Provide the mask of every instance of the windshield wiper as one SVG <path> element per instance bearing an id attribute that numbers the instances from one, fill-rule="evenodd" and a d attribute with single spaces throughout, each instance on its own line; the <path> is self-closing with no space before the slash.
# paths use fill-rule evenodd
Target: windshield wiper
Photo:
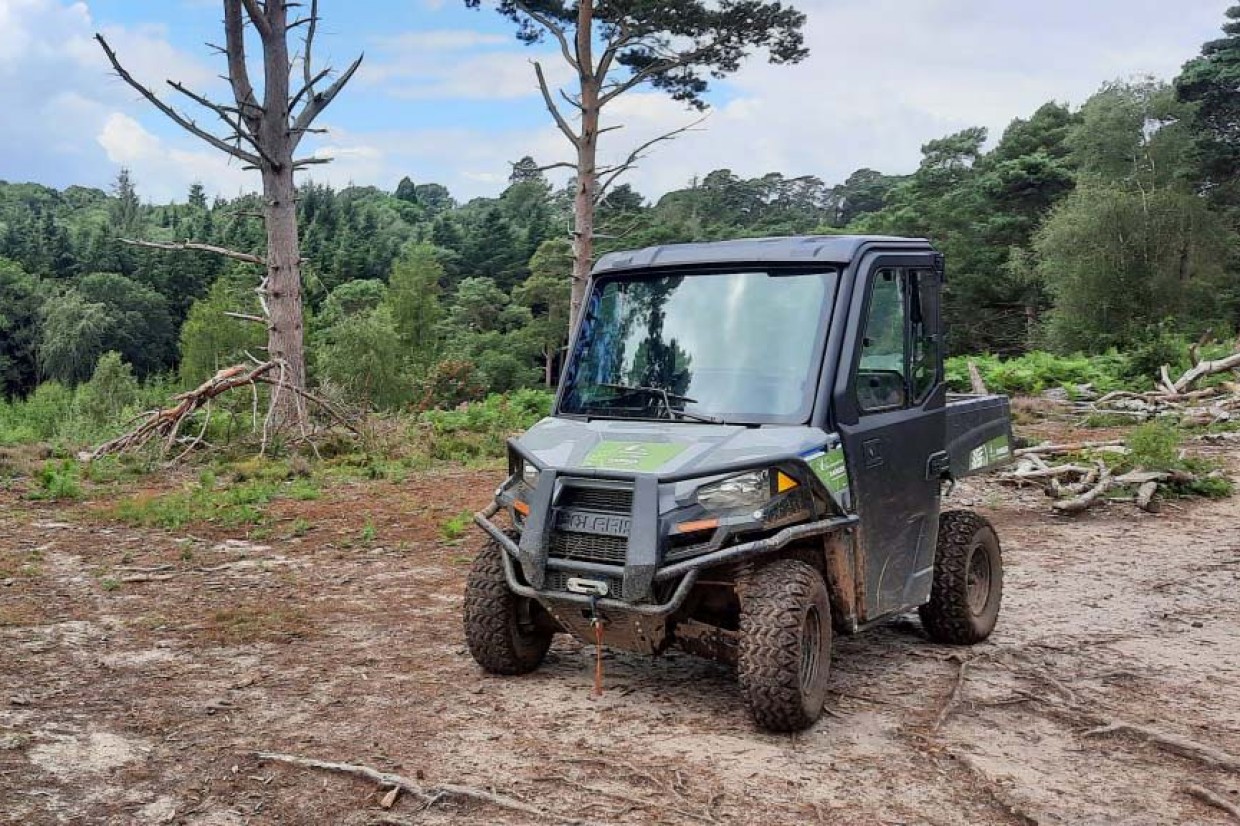
<path id="1" fill-rule="evenodd" d="M 686 396 L 670 392 L 666 388 L 608 383 L 601 383 L 597 386 L 629 393 L 643 392 L 655 395 L 659 397 L 670 417 L 680 417 L 706 423 L 719 424 L 727 424 L 722 418 L 693 412 L 673 407 L 672 399 L 685 403 L 697 403 L 697 400 Z"/>

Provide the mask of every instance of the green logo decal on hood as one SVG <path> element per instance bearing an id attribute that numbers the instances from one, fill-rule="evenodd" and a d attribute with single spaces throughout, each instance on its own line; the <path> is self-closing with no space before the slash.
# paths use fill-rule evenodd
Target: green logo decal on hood
<path id="1" fill-rule="evenodd" d="M 685 444 L 614 441 L 603 441 L 591 450 L 582 463 L 583 467 L 638 472 L 653 472 L 684 451 L 689 446 Z"/>

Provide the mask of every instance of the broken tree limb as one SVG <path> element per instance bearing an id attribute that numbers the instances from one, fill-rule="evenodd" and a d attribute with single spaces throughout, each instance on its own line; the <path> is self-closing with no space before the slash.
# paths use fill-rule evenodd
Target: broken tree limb
<path id="1" fill-rule="evenodd" d="M 972 393 L 976 395 L 988 395 L 989 391 L 979 370 L 976 364 L 973 360 L 967 360 L 967 367 L 970 379 Z"/>
<path id="2" fill-rule="evenodd" d="M 542 821 L 586 826 L 587 821 L 559 815 L 523 802 L 514 798 L 473 787 L 450 784 L 441 784 L 427 788 L 402 775 L 383 772 L 367 766 L 320 760 L 281 753 L 259 752 L 255 754 L 258 759 L 301 767 L 351 775 L 369 780 L 382 786 L 399 788 L 430 805 L 445 797 L 456 797 L 484 803 L 528 815 Z"/>
<path id="3" fill-rule="evenodd" d="M 180 429 L 191 416 L 208 405 L 211 400 L 232 389 L 253 384 L 278 366 L 275 362 L 267 362 L 254 367 L 235 366 L 221 370 L 197 388 L 173 397 L 177 403 L 173 407 L 153 412 L 138 427 L 100 446 L 87 455 L 88 460 L 93 460 L 105 455 L 140 449 L 156 438 L 164 439 L 166 445 L 172 445 Z"/>
<path id="4" fill-rule="evenodd" d="M 1209 805 L 1219 809 L 1229 814 L 1236 820 L 1240 822 L 1240 805 L 1233 803 L 1222 796 L 1200 785 L 1192 784 L 1185 787 L 1185 792 L 1191 796 Z"/>
<path id="5" fill-rule="evenodd" d="M 1162 365 L 1160 369 L 1160 377 L 1161 385 L 1169 395 L 1176 395 L 1179 391 L 1170 377 L 1168 365 Z"/>
<path id="6" fill-rule="evenodd" d="M 1165 750 L 1199 762 L 1211 767 L 1240 772 L 1240 758 L 1211 746 L 1197 742 L 1181 736 L 1122 721 L 1112 721 L 1103 726 L 1086 731 L 1083 736 L 1089 737 L 1111 734 L 1126 734 L 1151 743 Z"/>
<path id="7" fill-rule="evenodd" d="M 1104 441 L 1090 441 L 1058 444 L 1046 443 L 1040 445 L 1014 450 L 1013 455 L 1017 458 L 1031 454 L 1037 454 L 1043 456 L 1076 453 L 1100 448 L 1119 447 L 1125 446 L 1123 440 L 1108 440 Z"/>
<path id="8" fill-rule="evenodd" d="M 1136 506 L 1142 510 L 1148 512 L 1155 512 L 1158 508 L 1154 498 L 1158 488 L 1158 483 L 1152 480 L 1141 484 L 1138 490 L 1135 501 Z"/>
<path id="9" fill-rule="evenodd" d="M 263 257 L 212 245 L 187 241 L 166 243 L 132 239 L 120 239 L 122 243 L 133 246 L 168 251 L 202 251 L 220 255 L 230 259 L 265 267 L 267 263 Z"/>
<path id="10" fill-rule="evenodd" d="M 1114 482 L 1110 469 L 1100 463 L 1098 480 L 1090 489 L 1075 497 L 1057 501 L 1052 504 L 1052 510 L 1059 513 L 1072 514 L 1083 512 L 1097 502 L 1099 498 L 1113 486 Z"/>
<path id="11" fill-rule="evenodd" d="M 1214 374 L 1240 368 L 1240 352 L 1236 352 L 1224 358 L 1210 361 L 1202 361 L 1190 369 L 1178 380 L 1174 384 L 1174 391 L 1183 392 L 1204 377 Z"/>

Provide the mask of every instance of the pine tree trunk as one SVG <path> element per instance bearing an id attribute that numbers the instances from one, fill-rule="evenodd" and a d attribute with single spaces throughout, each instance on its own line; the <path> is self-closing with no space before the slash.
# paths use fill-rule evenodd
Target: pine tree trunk
<path id="1" fill-rule="evenodd" d="M 294 183 L 290 164 L 287 171 L 264 171 L 263 177 L 267 235 L 267 273 L 266 294 L 270 318 L 268 338 L 269 358 L 284 362 L 284 382 L 299 388 L 305 388 L 305 365 L 303 345 L 303 314 L 301 293 L 300 252 L 296 215 Z M 273 421 L 277 428 L 299 427 L 303 422 L 303 404 L 293 392 L 282 391 Z"/>
<path id="2" fill-rule="evenodd" d="M 270 318 L 268 340 L 269 358 L 284 362 L 283 377 L 287 384 L 300 389 L 306 386 L 300 268 L 301 258 L 296 212 L 293 153 L 295 143 L 289 129 L 290 58 L 285 33 L 287 29 L 287 4 L 268 5 L 268 20 L 275 35 L 264 39 L 264 105 L 265 111 L 258 142 L 267 148 L 262 170 L 267 237 L 267 274 L 266 293 Z M 299 396 L 287 390 L 280 393 L 271 422 L 276 429 L 295 430 L 305 425 L 305 409 Z"/>
<path id="3" fill-rule="evenodd" d="M 570 314 L 570 331 L 575 324 L 584 300 L 587 283 L 593 260 L 595 198 L 597 187 L 597 144 L 600 110 L 600 80 L 593 75 L 592 40 L 592 3 L 580 2 L 577 29 L 577 53 L 580 66 L 581 108 L 581 132 L 577 147 L 577 189 L 574 200 L 574 229 L 573 244 L 574 260 Z"/>

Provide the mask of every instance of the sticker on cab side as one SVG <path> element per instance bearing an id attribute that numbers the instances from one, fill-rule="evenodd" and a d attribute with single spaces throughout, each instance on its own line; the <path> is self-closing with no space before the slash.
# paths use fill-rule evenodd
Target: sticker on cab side
<path id="1" fill-rule="evenodd" d="M 1007 435 L 1003 435 L 994 438 L 976 448 L 970 453 L 969 466 L 970 471 L 981 469 L 1001 462 L 1010 457 L 1011 450 Z"/>
<path id="2" fill-rule="evenodd" d="M 807 454 L 803 457 L 815 474 L 823 483 L 834 498 L 846 508 L 850 497 L 849 477 L 843 449 L 840 445 L 827 450 L 820 450 Z"/>

